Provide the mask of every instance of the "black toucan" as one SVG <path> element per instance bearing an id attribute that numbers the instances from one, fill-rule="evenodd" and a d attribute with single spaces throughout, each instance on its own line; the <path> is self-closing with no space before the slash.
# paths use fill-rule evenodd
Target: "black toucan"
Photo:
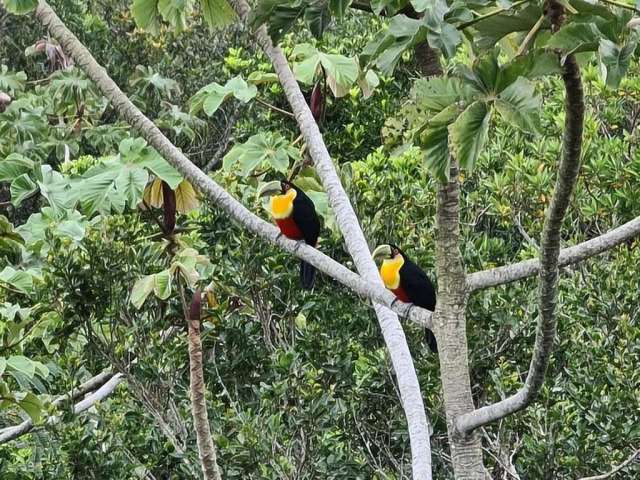
<path id="1" fill-rule="evenodd" d="M 258 192 L 258 197 L 270 195 L 269 210 L 271 214 L 283 235 L 294 240 L 304 241 L 312 247 L 316 247 L 320 229 L 320 221 L 313 202 L 303 191 L 287 180 L 268 182 Z M 301 260 L 300 269 L 300 276 L 302 287 L 308 290 L 313 287 L 315 279 L 315 267 Z"/>
<path id="2" fill-rule="evenodd" d="M 424 308 L 433 312 L 436 305 L 436 294 L 434 286 L 424 271 L 408 258 L 404 252 L 394 245 L 380 245 L 374 250 L 373 255 L 374 260 L 381 259 L 380 274 L 386 287 L 392 291 L 399 300 Z M 432 351 L 437 352 L 437 344 L 435 336 L 431 330 L 426 329 L 426 341 Z"/>

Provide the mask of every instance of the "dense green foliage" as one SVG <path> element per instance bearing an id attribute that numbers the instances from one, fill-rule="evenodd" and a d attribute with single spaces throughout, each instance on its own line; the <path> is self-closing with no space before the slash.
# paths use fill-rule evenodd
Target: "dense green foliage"
<path id="1" fill-rule="evenodd" d="M 126 382 L 108 399 L 81 416 L 61 408 L 62 421 L 0 446 L 1 478 L 144 478 L 146 470 L 158 478 L 192 478 L 200 473 L 188 397 L 189 374 L 183 313 L 179 298 L 166 282 L 136 301 L 132 288 L 143 276 L 166 272 L 172 264 L 158 226 L 162 210 L 138 208 L 149 180 L 158 176 L 177 190 L 182 178 L 124 124 L 78 68 L 54 70 L 51 60 L 31 49 L 43 34 L 33 18 L 11 16 L 0 20 L 0 33 L 12 41 L 0 44 L 0 89 L 14 100 L 0 115 L 0 174 L 6 218 L 0 217 L 0 305 L 0 429 L 31 417 L 38 421 L 47 413 L 49 401 L 109 366 L 126 373 Z M 213 293 L 203 330 L 209 414 L 224 478 L 409 479 L 408 433 L 389 361 L 371 308 L 333 281 L 322 276 L 313 293 L 300 292 L 294 259 L 244 232 L 211 204 L 178 216 L 179 244 L 187 270 Z M 210 174 L 248 207 L 261 212 L 254 195 L 259 182 L 302 166 L 297 182 L 310 192 L 325 224 L 319 249 L 351 267 L 316 175 L 309 166 L 293 120 L 272 108 L 288 109 L 270 66 L 249 39 L 231 27 L 211 34 L 205 19 L 184 23 L 178 15 L 157 23 L 153 37 L 137 28 L 127 2 L 59 1 L 50 3 L 142 110 L 199 166 L 207 164 L 220 148 L 227 154 Z M 640 440 L 637 394 L 640 389 L 640 307 L 637 301 L 640 254 L 637 240 L 570 269 L 563 275 L 557 344 L 542 396 L 533 407 L 486 429 L 486 464 L 498 475 L 503 469 L 494 458 L 515 450 L 514 464 L 524 478 L 571 478 L 603 471 L 623 460 Z M 354 59 L 379 39 L 380 20 L 365 13 L 348 11 L 344 21 L 324 31 L 314 13 L 304 17 L 309 28 L 282 36 L 282 42 L 307 95 L 326 73 L 329 85 L 322 129 L 370 243 L 397 242 L 427 271 L 433 271 L 435 191 L 444 169 L 423 158 L 420 118 L 443 111 L 419 103 L 425 89 L 452 87 L 415 81 L 418 68 L 410 48 L 443 26 L 416 27 L 390 65 L 363 66 Z M 463 254 L 468 272 L 534 257 L 555 176 L 563 125 L 563 90 L 559 78 L 523 74 L 489 94 L 478 87 L 467 92 L 486 125 L 484 148 L 468 154 L 463 186 Z M 637 147 L 639 65 L 632 62 L 630 76 L 613 81 L 602 77 L 591 53 L 583 57 L 587 113 L 583 172 L 565 225 L 563 241 L 568 245 L 593 237 L 640 214 L 640 152 Z M 495 401 L 516 390 L 526 374 L 535 335 L 535 283 L 530 280 L 474 294 L 470 304 L 469 327 L 473 393 L 477 404 Z M 433 427 L 434 478 L 452 478 L 437 357 L 430 354 L 416 325 L 405 325 Z M 476 54 L 451 33 L 443 44 L 448 68 L 465 63 Z M 330 2 L 332 15 L 340 19 L 344 2 Z M 496 55 L 484 67 L 497 70 L 504 60 Z M 517 82 L 500 105 L 495 98 Z M 484 75 L 478 65 L 466 78 Z M 195 251 L 209 258 L 195 265 Z M 333 68 L 346 75 L 330 77 Z"/>

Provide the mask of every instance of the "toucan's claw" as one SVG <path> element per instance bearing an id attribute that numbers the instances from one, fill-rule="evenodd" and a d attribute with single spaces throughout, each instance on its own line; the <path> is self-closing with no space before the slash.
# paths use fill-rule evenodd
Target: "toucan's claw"
<path id="1" fill-rule="evenodd" d="M 294 248 L 294 252 L 297 252 L 301 244 L 305 243 L 305 241 L 303 240 L 298 240 Z"/>
<path id="2" fill-rule="evenodd" d="M 390 306 L 391 309 L 393 309 L 395 304 L 400 300 L 396 297 L 392 302 Z"/>

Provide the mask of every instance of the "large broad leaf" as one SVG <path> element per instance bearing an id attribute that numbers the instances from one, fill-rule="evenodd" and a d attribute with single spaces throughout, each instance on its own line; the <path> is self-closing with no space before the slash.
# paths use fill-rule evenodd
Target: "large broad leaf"
<path id="1" fill-rule="evenodd" d="M 41 165 L 40 178 L 37 184 L 40 190 L 41 195 L 45 197 L 51 207 L 55 210 L 67 210 L 73 208 L 75 200 L 70 189 L 70 181 L 60 173 L 54 170 L 48 165 Z"/>
<path id="2" fill-rule="evenodd" d="M 412 19 L 404 15 L 396 15 L 390 21 L 388 29 L 383 30 L 376 35 L 365 47 L 362 54 L 362 59 L 366 62 L 370 62 L 374 64 L 386 75 L 392 74 L 404 51 L 422 41 L 426 38 L 427 30 L 420 20 Z"/>
<path id="3" fill-rule="evenodd" d="M 193 9 L 193 4 L 192 0 L 158 0 L 158 10 L 162 16 L 162 18 L 179 32 L 184 31 L 187 26 L 187 20 Z"/>
<path id="4" fill-rule="evenodd" d="M 17 153 L 12 153 L 0 162 L 0 181 L 7 182 L 11 182 L 21 175 L 32 171 L 35 165 L 35 163 L 29 159 Z"/>
<path id="5" fill-rule="evenodd" d="M 288 143 L 280 134 L 258 134 L 253 136 L 245 143 L 234 146 L 223 159 L 223 168 L 227 170 L 238 168 L 240 175 L 245 176 L 249 175 L 253 170 L 264 162 L 268 162 L 274 169 L 283 173 L 287 172 L 290 158 L 293 154 L 292 150 L 288 148 Z"/>
<path id="6" fill-rule="evenodd" d="M 13 180 L 10 187 L 11 195 L 11 200 L 14 206 L 18 206 L 24 199 L 29 197 L 37 191 L 38 187 L 31 179 L 27 173 L 22 174 Z"/>
<path id="7" fill-rule="evenodd" d="M 129 138 L 122 141 L 119 147 L 121 162 L 137 167 L 146 168 L 170 185 L 174 190 L 182 180 L 181 174 L 172 166 L 154 149 L 147 145 L 146 141 L 140 138 L 133 139 Z"/>
<path id="8" fill-rule="evenodd" d="M 499 112 L 506 120 L 522 130 L 531 133 L 535 133 L 539 131 L 539 123 L 541 104 L 541 99 L 535 92 L 535 85 L 527 79 L 521 77 L 499 93 L 495 104 Z"/>
<path id="9" fill-rule="evenodd" d="M 18 91 L 23 90 L 27 80 L 27 75 L 23 72 L 13 72 L 9 71 L 7 65 L 0 65 L 0 91 L 8 92 L 12 94 Z"/>
<path id="10" fill-rule="evenodd" d="M 471 171 L 488 137 L 488 131 L 491 115 L 491 111 L 488 106 L 484 101 L 476 101 L 469 106 L 457 119 L 449 128 L 450 134 L 450 141 L 454 156 L 459 162 L 462 167 Z"/>
<path id="11" fill-rule="evenodd" d="M 166 300 L 171 294 L 171 274 L 168 270 L 164 270 L 153 275 L 153 289 L 154 293 L 159 299 Z"/>
<path id="12" fill-rule="evenodd" d="M 514 82 L 520 77 L 525 77 L 529 79 L 533 79 L 543 76 L 560 74 L 562 70 L 560 65 L 558 56 L 554 53 L 540 49 L 531 51 L 526 55 L 522 55 L 517 57 L 507 64 L 502 66 L 498 78 L 495 91 L 499 92 L 503 90 Z"/>
<path id="13" fill-rule="evenodd" d="M 632 56 L 637 45 L 637 41 L 631 39 L 623 48 L 619 46 L 607 39 L 601 39 L 598 52 L 599 56 L 601 74 L 607 85 L 612 88 L 617 88 L 629 68 Z"/>
<path id="14" fill-rule="evenodd" d="M 179 213 L 187 213 L 198 208 L 200 204 L 195 190 L 189 181 L 183 180 L 175 191 L 176 199 L 176 208 Z"/>
<path id="15" fill-rule="evenodd" d="M 209 116 L 212 116 L 226 99 L 233 97 L 245 103 L 253 99 L 257 94 L 257 87 L 253 84 L 249 84 L 238 75 L 226 82 L 224 86 L 214 82 L 200 89 L 190 100 L 190 113 L 194 114 L 202 110 Z"/>
<path id="16" fill-rule="evenodd" d="M 428 128 L 421 137 L 423 145 L 422 149 L 424 156 L 425 165 L 434 177 L 443 184 L 447 182 L 449 178 L 450 159 L 449 152 L 449 136 L 448 125 L 436 127 Z"/>
<path id="17" fill-rule="evenodd" d="M 37 422 L 41 420 L 43 409 L 43 403 L 33 392 L 28 392 L 24 394 L 15 394 L 17 402 L 21 409 L 25 411 L 29 416 L 33 422 Z"/>
<path id="18" fill-rule="evenodd" d="M 562 62 L 569 54 L 586 51 L 596 51 L 603 36 L 599 29 L 593 23 L 572 23 L 563 26 L 560 30 L 550 37 L 546 45 L 547 48 L 560 49 L 565 52 Z"/>
<path id="19" fill-rule="evenodd" d="M 148 275 L 141 278 L 135 283 L 131 292 L 130 300 L 134 307 L 138 309 L 143 305 L 148 296 L 154 289 L 154 275 Z"/>
<path id="20" fill-rule="evenodd" d="M 38 3 L 38 0 L 1 0 L 8 12 L 19 15 L 28 13 L 35 9 Z"/>
<path id="21" fill-rule="evenodd" d="M 491 16 L 474 24 L 473 28 L 477 30 L 478 34 L 474 39 L 474 45 L 483 50 L 490 49 L 494 47 L 500 39 L 510 34 L 517 32 L 529 32 L 540 17 L 542 13 L 540 6 L 536 5 L 530 5 L 522 10 L 507 12 L 503 14 Z"/>
<path id="22" fill-rule="evenodd" d="M 316 74 L 323 68 L 327 77 L 327 82 L 335 97 L 339 98 L 345 95 L 358 79 L 360 71 L 357 61 L 353 58 L 346 57 L 338 54 L 327 54 L 319 51 L 308 44 L 300 44 L 293 50 L 292 57 L 297 61 L 294 65 L 293 70 L 297 79 L 301 82 L 309 85 L 314 83 Z"/>
<path id="23" fill-rule="evenodd" d="M 134 0 L 131 8 L 134 19 L 138 27 L 154 34 L 158 34 L 160 27 L 160 15 L 158 9 L 158 0 Z"/>
<path id="24" fill-rule="evenodd" d="M 304 13 L 304 19 L 315 38 L 320 39 L 331 22 L 331 12 L 326 4 L 319 3 L 309 6 Z"/>
<path id="25" fill-rule="evenodd" d="M 213 29 L 219 29 L 227 26 L 233 23 L 236 17 L 235 11 L 233 9 L 229 4 L 227 0 L 201 0 L 203 14 L 208 25 Z"/>
<path id="26" fill-rule="evenodd" d="M 267 23 L 268 33 L 276 44 L 293 27 L 298 19 L 302 18 L 308 5 L 306 1 L 284 2 L 280 0 L 260 0 L 256 6 L 251 10 L 250 23 L 254 29 L 265 23 Z"/>
<path id="27" fill-rule="evenodd" d="M 144 189 L 149 179 L 149 174 L 145 169 L 132 167 L 134 168 L 128 167 L 122 168 L 115 180 L 115 187 L 117 192 L 121 195 L 123 195 L 129 207 L 134 208 L 140 201 L 142 197 Z"/>
<path id="28" fill-rule="evenodd" d="M 428 111 L 436 113 L 459 101 L 464 97 L 459 79 L 448 77 L 435 77 L 430 79 L 420 79 L 416 81 L 412 90 L 412 95 L 417 106 Z"/>
<path id="29" fill-rule="evenodd" d="M 20 373 L 24 375 L 28 378 L 33 378 L 36 372 L 35 363 L 28 358 L 23 356 L 12 356 L 7 359 L 6 364 L 6 370 L 10 373 L 16 372 Z"/>
<path id="30" fill-rule="evenodd" d="M 104 163 L 97 168 L 91 168 L 84 177 L 73 182 L 72 190 L 75 197 L 80 203 L 82 209 L 87 215 L 91 215 L 97 212 L 105 215 L 113 212 L 122 213 L 126 205 L 126 196 L 125 192 L 119 192 L 116 187 L 116 180 L 120 175 L 122 167 L 121 163 L 116 160 L 111 160 Z"/>

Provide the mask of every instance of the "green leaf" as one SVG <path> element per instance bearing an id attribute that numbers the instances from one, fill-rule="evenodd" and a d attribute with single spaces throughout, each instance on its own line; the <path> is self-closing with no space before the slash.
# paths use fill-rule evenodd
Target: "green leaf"
<path id="1" fill-rule="evenodd" d="M 235 21 L 236 17 L 235 11 L 233 9 L 229 4 L 227 0 L 202 0 L 202 4 L 203 14 L 208 25 L 214 30 L 223 28 L 231 24 Z"/>
<path id="2" fill-rule="evenodd" d="M 415 100 L 416 105 L 423 109 L 433 112 L 439 112 L 457 102 L 463 97 L 459 79 L 448 77 L 434 77 L 430 79 L 420 79 L 416 81 L 412 90 L 412 95 Z"/>
<path id="3" fill-rule="evenodd" d="M 75 199 L 70 189 L 70 183 L 68 179 L 64 177 L 61 173 L 54 170 L 48 165 L 41 165 L 40 174 L 41 179 L 37 182 L 41 195 L 46 198 L 49 204 L 55 211 L 72 209 L 75 203 Z"/>
<path id="4" fill-rule="evenodd" d="M 35 165 L 35 163 L 29 159 L 17 153 L 12 153 L 2 161 L 0 161 L 0 181 L 7 182 L 11 182 L 21 175 L 32 171 Z"/>
<path id="5" fill-rule="evenodd" d="M 119 194 L 124 196 L 129 206 L 133 208 L 141 201 L 144 189 L 149 179 L 149 174 L 144 168 L 132 168 L 124 167 L 115 180 L 115 187 Z"/>
<path id="6" fill-rule="evenodd" d="M 27 294 L 33 290 L 33 276 L 26 271 L 21 270 L 17 270 L 7 265 L 0 273 L 0 281 L 4 282 L 20 292 Z"/>
<path id="7" fill-rule="evenodd" d="M 261 0 L 251 11 L 249 23 L 255 29 L 264 24 L 267 23 L 268 32 L 274 43 L 278 43 L 283 36 L 292 28 L 298 19 L 302 17 L 308 4 L 305 2 L 296 2 L 292 4 L 288 4 L 279 0 Z"/>
<path id="8" fill-rule="evenodd" d="M 522 130 L 531 133 L 535 133 L 539 131 L 539 121 L 541 105 L 541 98 L 535 92 L 535 87 L 534 83 L 523 77 L 521 77 L 506 88 L 499 94 L 495 104 L 499 112 L 506 120 Z"/>
<path id="9" fill-rule="evenodd" d="M 7 364 L 7 359 L 3 357 L 0 357 L 0 379 L 5 371 Z"/>
<path id="10" fill-rule="evenodd" d="M 193 5 L 191 0 L 158 0 L 158 10 L 162 16 L 163 19 L 176 29 L 177 32 L 181 32 L 185 30 L 187 26 L 187 20 L 192 11 Z"/>
<path id="11" fill-rule="evenodd" d="M 25 198 L 29 197 L 37 191 L 38 187 L 31 179 L 26 173 L 22 174 L 13 180 L 10 187 L 11 195 L 11 200 L 14 206 L 19 206 Z"/>
<path id="12" fill-rule="evenodd" d="M 304 13 L 304 18 L 311 32 L 316 39 L 321 39 L 324 32 L 330 23 L 331 21 L 331 13 L 325 4 L 318 4 L 307 7 Z"/>
<path id="13" fill-rule="evenodd" d="M 164 270 L 153 275 L 153 289 L 154 293 L 158 298 L 162 300 L 166 300 L 171 294 L 171 275 L 169 270 Z"/>
<path id="14" fill-rule="evenodd" d="M 542 10 L 539 5 L 530 5 L 521 10 L 506 12 L 503 14 L 495 15 L 474 24 L 474 28 L 478 33 L 474 39 L 474 45 L 482 50 L 493 49 L 499 40 L 508 35 L 517 32 L 529 32 L 542 14 Z"/>
<path id="15" fill-rule="evenodd" d="M 7 65 L 0 65 L 0 91 L 12 93 L 23 90 L 25 86 L 27 79 L 27 75 L 23 72 L 13 72 L 9 71 Z"/>
<path id="16" fill-rule="evenodd" d="M 7 10 L 7 11 L 11 13 L 20 15 L 28 13 L 35 9 L 38 3 L 38 0 L 3 0 L 2 2 Z"/>
<path id="17" fill-rule="evenodd" d="M 333 15 L 339 20 L 343 19 L 348 8 L 352 2 L 351 0 L 329 0 L 329 7 Z"/>
<path id="18" fill-rule="evenodd" d="M 557 32 L 549 38 L 546 47 L 552 49 L 562 49 L 565 53 L 562 62 L 569 54 L 586 51 L 595 51 L 600 43 L 600 40 L 603 36 L 599 29 L 592 23 L 571 23 L 564 26 Z"/>
<path id="19" fill-rule="evenodd" d="M 482 150 L 488 136 L 488 131 L 491 115 L 491 111 L 485 102 L 481 101 L 476 101 L 469 106 L 449 127 L 451 144 L 453 153 L 460 164 L 465 169 L 472 170 L 475 163 Z"/>
<path id="20" fill-rule="evenodd" d="M 422 149 L 424 156 L 424 161 L 427 168 L 436 179 L 442 183 L 446 183 L 449 178 L 450 159 L 449 150 L 449 138 L 448 125 L 438 127 L 428 128 L 421 136 Z"/>
<path id="21" fill-rule="evenodd" d="M 6 364 L 7 371 L 10 373 L 15 372 L 21 373 L 30 379 L 34 377 L 35 373 L 35 364 L 31 360 L 26 357 L 17 355 L 19 356 L 12 356 L 7 359 Z"/>
<path id="22" fill-rule="evenodd" d="M 300 82 L 309 85 L 315 83 L 315 76 L 320 70 L 320 66 L 323 67 L 327 76 L 327 82 L 335 97 L 339 98 L 345 95 L 358 79 L 360 71 L 359 66 L 355 59 L 337 54 L 326 54 L 316 49 L 312 46 L 308 44 L 298 44 L 292 53 L 292 57 L 296 62 L 293 67 L 294 74 Z"/>
<path id="23" fill-rule="evenodd" d="M 618 87 L 622 79 L 626 74 L 629 68 L 632 56 L 637 45 L 637 41 L 631 40 L 622 48 L 607 39 L 601 39 L 598 52 L 600 63 L 600 68 L 601 74 L 607 86 L 614 88 Z"/>
<path id="24" fill-rule="evenodd" d="M 16 399 L 18 400 L 18 404 L 29 416 L 33 422 L 39 422 L 41 418 L 43 409 L 43 405 L 40 399 L 36 395 L 31 392 L 27 392 L 21 399 L 19 395 L 16 395 Z"/>
<path id="25" fill-rule="evenodd" d="M 260 71 L 255 71 L 250 74 L 247 78 L 247 82 L 254 85 L 258 85 L 268 83 L 273 83 L 278 82 L 278 78 L 277 74 L 273 73 L 269 73 Z"/>
<path id="26" fill-rule="evenodd" d="M 154 289 L 155 283 L 154 275 L 146 275 L 138 280 L 134 285 L 131 292 L 130 300 L 136 309 L 140 309 L 149 295 Z"/>
<path id="27" fill-rule="evenodd" d="M 264 162 L 268 162 L 274 169 L 283 173 L 287 172 L 289 164 L 289 158 L 293 156 L 288 147 L 288 143 L 281 135 L 267 133 L 265 134 L 258 134 L 250 137 L 248 141 L 243 144 L 235 145 L 223 159 L 223 168 L 230 171 L 238 166 L 240 175 L 245 176 L 249 175 L 253 170 Z"/>
<path id="28" fill-rule="evenodd" d="M 134 0 L 131 8 L 133 17 L 138 27 L 153 34 L 158 34 L 160 27 L 160 17 L 158 9 L 158 0 Z"/>

